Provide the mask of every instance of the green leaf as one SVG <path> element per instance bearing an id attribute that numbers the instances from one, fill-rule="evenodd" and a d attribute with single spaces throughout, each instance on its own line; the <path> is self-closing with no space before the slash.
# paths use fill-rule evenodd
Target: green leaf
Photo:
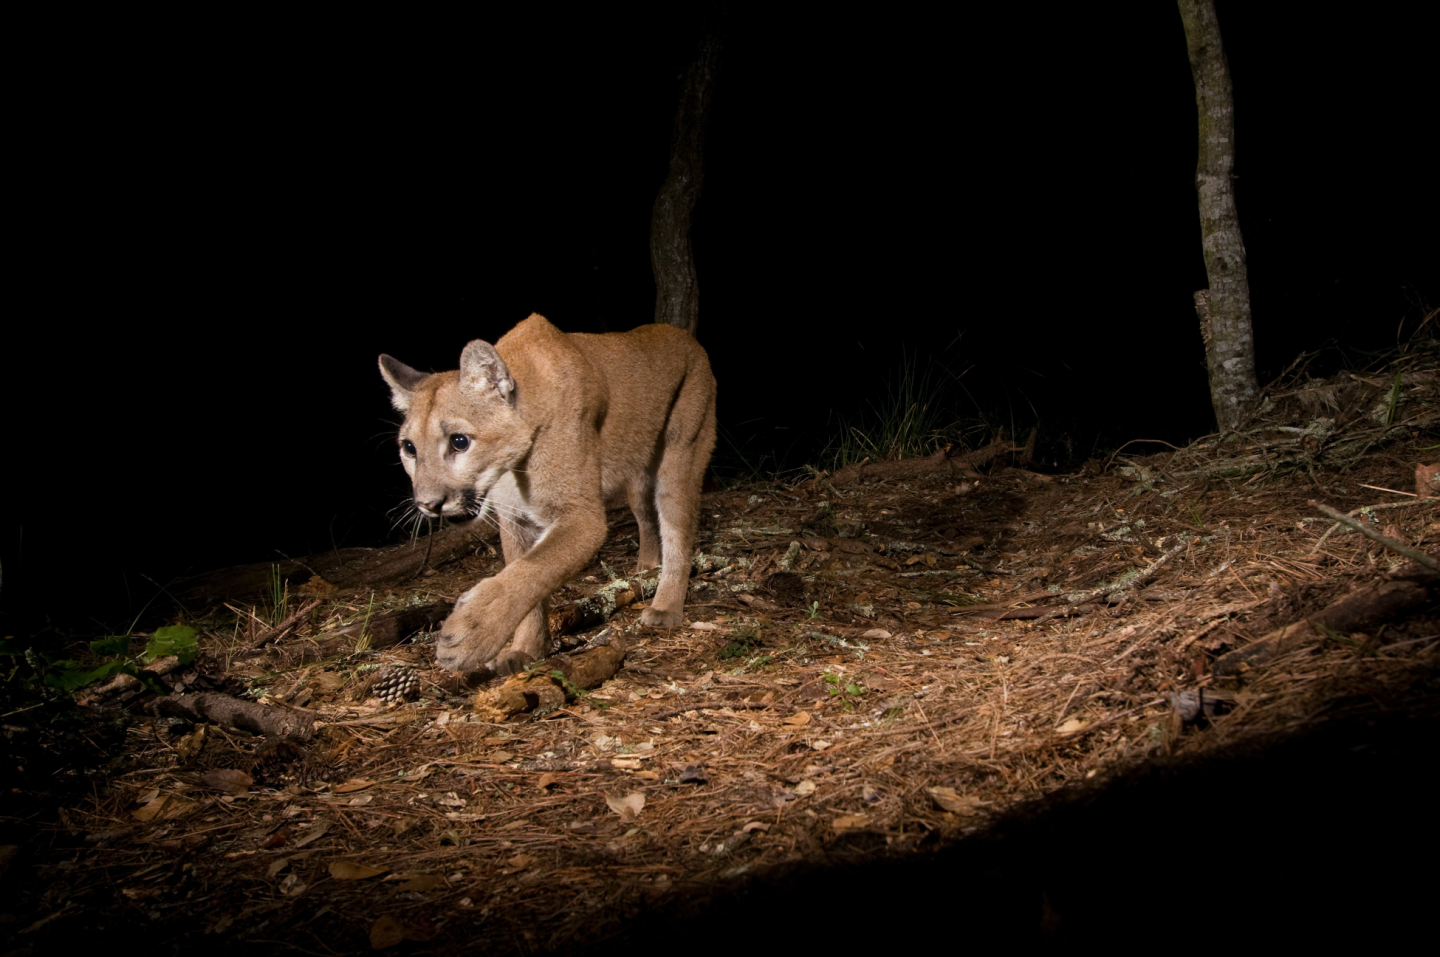
<path id="1" fill-rule="evenodd" d="M 143 654 L 144 659 L 147 663 L 168 655 L 176 655 L 182 665 L 188 665 L 193 661 L 198 653 L 198 642 L 196 629 L 187 625 L 172 625 L 157 629 L 151 638 Z"/>
<path id="2" fill-rule="evenodd" d="M 13 636 L 6 636 L 8 637 L 0 641 L 0 655 L 18 656 L 23 654 L 23 650 L 12 643 Z"/>
<path id="3" fill-rule="evenodd" d="M 66 691 L 72 691 L 113 675 L 127 667 L 123 660 L 115 660 L 89 671 L 72 668 L 57 669 L 47 672 L 43 680 L 44 685 Z"/>
<path id="4" fill-rule="evenodd" d="M 100 639 L 89 643 L 91 651 L 98 655 L 123 655 L 128 651 L 129 635 L 117 635 Z"/>

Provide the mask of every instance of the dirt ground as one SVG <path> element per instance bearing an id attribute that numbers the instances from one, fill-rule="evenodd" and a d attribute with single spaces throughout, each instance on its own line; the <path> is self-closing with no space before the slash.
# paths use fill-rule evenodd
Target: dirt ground
<path id="1" fill-rule="evenodd" d="M 623 666 L 595 689 L 564 688 L 508 710 L 493 681 L 474 689 L 433 668 L 433 634 L 366 651 L 363 623 L 386 611 L 449 601 L 500 564 L 485 547 L 390 589 L 323 595 L 284 637 L 251 656 L 242 652 L 281 616 L 256 597 L 196 614 L 203 656 L 164 677 L 174 689 L 234 694 L 309 722 L 293 740 L 144 712 L 144 693 L 88 700 L 94 714 L 130 714 L 104 748 L 111 760 L 69 791 L 52 822 L 7 862 L 6 953 L 44 953 L 56 942 L 137 929 L 169 948 L 291 949 L 324 954 L 392 947 L 408 953 L 548 952 L 623 939 L 650 916 L 809 861 L 915 861 L 984 836 L 990 823 L 1150 765 L 1312 727 L 1341 711 L 1392 711 L 1430 693 L 1440 648 L 1435 572 L 1320 514 L 1319 501 L 1431 557 L 1440 551 L 1440 512 L 1415 468 L 1435 458 L 1433 416 L 1338 465 L 1324 455 L 1338 439 L 1299 427 L 1237 447 L 1203 443 L 1142 458 L 1123 452 L 1072 475 L 1046 474 L 1009 456 L 976 469 L 948 463 L 907 479 L 821 475 L 707 493 L 685 628 L 641 630 L 638 600 L 562 641 L 577 658 L 597 633 L 625 648 Z M 635 527 L 627 512 L 612 512 L 610 538 L 590 570 L 552 602 L 557 624 L 584 599 L 633 572 Z M 1064 907 L 1037 893 L 1031 910 L 1038 930 L 1067 918 Z M 306 588 L 297 584 L 286 610 L 303 607 Z M 711 923 L 718 940 L 740 930 Z M 399 704 L 377 698 L 387 682 Z"/>

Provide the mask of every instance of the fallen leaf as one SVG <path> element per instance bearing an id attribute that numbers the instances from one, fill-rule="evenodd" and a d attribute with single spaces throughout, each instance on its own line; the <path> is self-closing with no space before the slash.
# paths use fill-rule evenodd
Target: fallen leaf
<path id="1" fill-rule="evenodd" d="M 331 876 L 340 880 L 363 880 L 386 873 L 388 868 L 379 868 L 350 861 L 341 860 L 330 863 L 328 869 Z"/>
<path id="2" fill-rule="evenodd" d="M 290 859 L 287 857 L 282 857 L 271 862 L 267 869 L 267 877 L 274 877 L 290 865 Z"/>
<path id="3" fill-rule="evenodd" d="M 837 833 L 852 829 L 864 828 L 870 825 L 870 819 L 866 814 L 839 815 L 832 822 L 832 827 Z"/>
<path id="4" fill-rule="evenodd" d="M 131 816 L 138 821 L 149 821 L 155 818 L 163 808 L 169 796 L 159 796 L 151 799 L 142 806 L 131 812 Z"/>
<path id="5" fill-rule="evenodd" d="M 809 795 L 815 791 L 817 786 L 813 780 L 806 779 L 798 783 L 794 789 L 794 793 L 801 796 Z"/>
<path id="6" fill-rule="evenodd" d="M 637 772 L 637 776 L 648 780 L 660 780 L 660 775 L 656 772 L 648 770 L 642 770 Z"/>
<path id="7" fill-rule="evenodd" d="M 305 891 L 308 887 L 307 883 L 301 879 L 297 873 L 292 872 L 283 879 L 279 886 L 280 892 L 286 896 L 296 897 Z"/>
<path id="8" fill-rule="evenodd" d="M 694 630 L 705 631 L 716 631 L 720 630 L 720 626 L 714 623 L 697 621 L 691 623 L 690 628 Z"/>
<path id="9" fill-rule="evenodd" d="M 410 877 L 400 884 L 398 890 L 408 892 L 423 892 L 440 889 L 449 888 L 449 882 L 443 875 L 435 874 L 418 874 Z"/>
<path id="10" fill-rule="evenodd" d="M 515 756 L 513 753 L 505 751 L 496 751 L 491 756 L 492 763 L 505 763 L 513 760 Z"/>
<path id="11" fill-rule="evenodd" d="M 403 942 L 406 936 L 404 928 L 399 921 L 388 915 L 383 915 L 373 923 L 369 935 L 372 949 L 376 950 L 389 948 Z"/>
<path id="12" fill-rule="evenodd" d="M 745 833 L 749 833 L 758 830 L 763 832 L 768 831 L 771 826 L 768 822 L 750 821 L 743 826 L 741 830 Z"/>
<path id="13" fill-rule="evenodd" d="M 456 792 L 446 792 L 445 794 L 436 798 L 434 802 L 438 805 L 448 807 L 466 807 L 468 802 L 463 798 L 459 797 Z"/>
<path id="14" fill-rule="evenodd" d="M 545 789 L 556 783 L 558 776 L 552 772 L 545 772 L 540 777 L 538 781 L 538 788 Z"/>
<path id="15" fill-rule="evenodd" d="M 623 797 L 617 797 L 608 793 L 605 797 L 608 806 L 620 816 L 622 824 L 631 821 L 641 812 L 645 804 L 645 798 L 643 793 L 637 791 L 629 793 Z"/>
<path id="16" fill-rule="evenodd" d="M 329 824 L 325 822 L 321 822 L 312 828 L 294 842 L 294 848 L 300 848 L 316 840 L 325 834 L 329 828 Z"/>
<path id="17" fill-rule="evenodd" d="M 513 857 L 502 862 L 502 868 L 501 873 L 507 875 L 515 873 L 526 868 L 535 863 L 536 859 L 533 855 L 521 853 L 513 856 Z"/>
<path id="18" fill-rule="evenodd" d="M 1065 734 L 1072 734 L 1084 729 L 1088 726 L 1087 722 L 1079 718 L 1070 718 L 1057 728 L 1058 733 Z"/>
<path id="19" fill-rule="evenodd" d="M 254 779 L 249 775 L 237 769 L 217 769 L 201 775 L 201 783 L 210 788 L 231 793 L 243 793 L 248 790 Z"/>
<path id="20" fill-rule="evenodd" d="M 612 768 L 633 770 L 638 769 L 642 766 L 640 758 L 622 758 L 618 757 L 611 759 Z"/>
<path id="21" fill-rule="evenodd" d="M 831 747 L 831 742 L 821 739 L 817 739 L 809 743 L 813 750 L 822 751 Z"/>
<path id="22" fill-rule="evenodd" d="M 421 780 L 428 776 L 433 770 L 431 764 L 427 763 L 407 772 L 402 772 L 397 775 L 397 779 L 402 781 L 413 782 Z"/>
<path id="23" fill-rule="evenodd" d="M 352 778 L 342 783 L 331 788 L 333 793 L 347 793 L 365 789 L 373 786 L 376 782 L 372 780 L 363 778 Z"/>
<path id="24" fill-rule="evenodd" d="M 323 672 L 314 676 L 311 685 L 317 692 L 324 694 L 330 694 L 339 690 L 343 687 L 345 679 L 341 674 L 334 672 Z"/>
<path id="25" fill-rule="evenodd" d="M 782 723 L 797 727 L 804 726 L 811 722 L 811 713 L 802 710 L 784 719 Z"/>
<path id="26" fill-rule="evenodd" d="M 861 637 L 867 639 L 887 639 L 893 636 L 890 632 L 881 628 L 872 628 L 863 633 Z"/>
<path id="27" fill-rule="evenodd" d="M 972 814 L 983 807 L 988 806 L 991 802 L 981 800 L 973 795 L 959 795 L 952 787 L 927 787 L 926 791 L 938 807 L 949 812 L 961 814 Z"/>
<path id="28" fill-rule="evenodd" d="M 184 736 L 177 742 L 176 747 L 177 754 L 182 761 L 188 761 L 203 749 L 205 742 L 207 725 L 201 725 L 192 733 Z"/>
<path id="29" fill-rule="evenodd" d="M 1415 480 L 1417 496 L 1421 498 L 1435 497 L 1440 496 L 1440 463 L 1433 464 L 1417 464 Z"/>

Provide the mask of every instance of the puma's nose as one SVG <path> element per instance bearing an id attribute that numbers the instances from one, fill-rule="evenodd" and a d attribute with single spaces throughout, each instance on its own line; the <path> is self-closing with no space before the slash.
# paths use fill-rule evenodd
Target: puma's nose
<path id="1" fill-rule="evenodd" d="M 416 504 L 419 510 L 423 513 L 432 517 L 437 516 L 441 513 L 445 500 L 443 496 L 442 497 L 424 501 L 417 499 Z"/>

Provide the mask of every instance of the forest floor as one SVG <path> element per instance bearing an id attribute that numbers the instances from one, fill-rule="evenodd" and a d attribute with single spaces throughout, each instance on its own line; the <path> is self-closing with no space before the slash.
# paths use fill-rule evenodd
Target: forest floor
<path id="1" fill-rule="evenodd" d="M 392 588 L 320 595 L 281 639 L 245 653 L 286 612 L 301 608 L 303 587 L 274 604 L 232 601 L 184 619 L 201 630 L 200 658 L 163 676 L 170 689 L 228 693 L 304 719 L 304 733 L 289 739 L 144 712 L 145 690 L 81 699 L 98 715 L 130 714 L 105 748 L 110 760 L 63 793 L 58 815 L 5 859 L 4 952 L 44 953 L 56 942 L 143 929 L 154 946 L 345 953 L 392 946 L 406 953 L 533 953 L 630 940 L 651 916 L 809 861 L 915 860 L 966 842 L 1012 812 L 1161 763 L 1309 728 L 1338 714 L 1433 703 L 1440 644 L 1436 573 L 1323 515 L 1312 501 L 1331 506 L 1431 557 L 1440 552 L 1440 509 L 1426 495 L 1436 431 L 1433 407 L 1403 430 L 1337 464 L 1325 457 L 1358 428 L 1300 426 L 1140 458 L 1123 453 L 1068 476 L 993 461 L 986 472 L 951 464 L 905 479 L 813 475 L 798 483 L 757 482 L 706 494 L 685 626 L 671 631 L 640 628 L 638 601 L 563 641 L 577 655 L 597 633 L 624 646 L 623 666 L 597 687 L 507 710 L 491 683 L 472 689 L 433 667 L 433 632 L 378 650 L 366 648 L 363 623 L 384 612 L 451 600 L 501 564 L 484 546 Z M 588 573 L 554 597 L 554 620 L 632 569 L 637 542 L 629 512 L 612 512 L 610 537 Z M 1035 888 L 1019 909 L 1044 930 L 1067 918 L 1064 888 Z M 838 901 L 835 912 L 798 919 L 844 925 L 859 918 Z M 23 716 L 7 718 L 7 736 L 23 733 Z M 1433 403 L 1434 375 L 1414 387 Z M 399 704 L 374 696 L 387 680 Z"/>

